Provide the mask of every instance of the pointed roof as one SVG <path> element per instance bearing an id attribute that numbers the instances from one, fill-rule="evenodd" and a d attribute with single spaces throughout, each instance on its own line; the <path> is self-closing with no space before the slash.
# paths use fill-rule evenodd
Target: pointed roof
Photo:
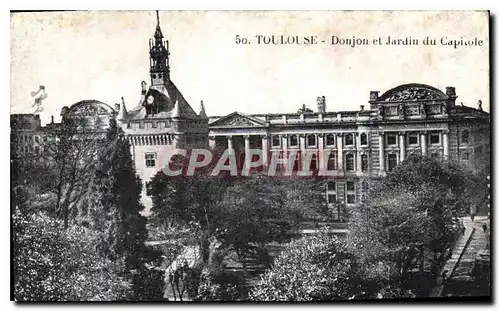
<path id="1" fill-rule="evenodd" d="M 123 97 L 121 97 L 121 103 L 120 108 L 118 112 L 117 119 L 119 120 L 123 120 L 127 118 L 128 116 L 128 114 L 126 108 L 125 102 Z"/>
<path id="2" fill-rule="evenodd" d="M 200 106 L 200 110 L 199 117 L 203 119 L 208 119 L 208 117 L 206 113 L 205 108 L 203 101 L 201 101 Z"/>
<path id="3" fill-rule="evenodd" d="M 157 12 L 156 10 L 157 22 L 157 23 L 155 32 L 154 37 L 156 40 L 160 40 L 164 38 L 160 27 L 159 14 L 158 10 Z"/>
<path id="4" fill-rule="evenodd" d="M 177 100 L 174 105 L 174 107 L 171 112 L 171 118 L 179 118 L 181 115 L 179 108 L 179 101 Z"/>

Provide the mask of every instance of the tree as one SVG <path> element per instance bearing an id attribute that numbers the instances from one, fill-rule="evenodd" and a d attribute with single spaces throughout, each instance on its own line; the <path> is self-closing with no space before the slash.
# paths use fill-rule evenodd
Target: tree
<path id="1" fill-rule="evenodd" d="M 24 214 L 17 208 L 13 215 L 13 245 L 14 298 L 19 301 L 98 301 L 121 300 L 127 299 L 131 294 L 131 284 L 121 274 L 121 270 L 124 264 L 122 260 L 110 260 L 99 255 L 95 250 L 95 246 L 100 238 L 98 232 L 79 226 L 74 226 L 65 229 L 62 221 L 53 219 L 40 212 L 32 214 Z"/>
<path id="2" fill-rule="evenodd" d="M 25 162 L 26 168 L 30 173 L 31 184 L 46 192 L 51 192 L 55 194 L 55 202 L 52 215 L 63 220 L 66 228 L 69 226 L 70 214 L 74 215 L 78 213 L 76 209 L 82 199 L 87 195 L 92 175 L 97 163 L 96 158 L 99 149 L 102 148 L 104 132 L 93 127 L 83 118 L 67 119 L 57 128 L 52 131 L 41 152 L 37 154 L 31 154 Z"/>
<path id="3" fill-rule="evenodd" d="M 434 267 L 433 272 L 437 272 L 439 267 L 447 260 L 447 255 L 460 231 L 458 220 L 454 216 L 464 211 L 475 200 L 474 185 L 475 176 L 449 163 L 441 163 L 435 160 L 423 157 L 411 157 L 382 179 L 372 182 L 369 192 L 370 200 L 352 211 L 348 237 L 349 247 L 359 259 L 367 278 L 398 287 L 408 282 L 413 269 L 420 268 L 420 272 L 424 273 L 424 260 L 430 261 Z M 427 254 L 431 254 L 428 258 L 423 257 Z"/>
<path id="4" fill-rule="evenodd" d="M 290 243 L 274 262 L 272 267 L 262 276 L 259 282 L 253 289 L 250 295 L 250 300 L 261 301 L 306 301 L 329 300 L 344 300 L 363 297 L 363 283 L 358 276 L 358 269 L 355 256 L 348 252 L 342 240 L 325 232 L 321 232 L 317 235 L 305 237 Z"/>
<path id="5" fill-rule="evenodd" d="M 101 250 L 111 259 L 123 258 L 125 262 L 125 269 L 124 274 L 133 273 L 134 277 L 134 298 L 144 300 L 158 300 L 164 295 L 161 291 L 162 276 L 146 267 L 146 263 L 157 267 L 161 261 L 161 253 L 148 249 L 145 244 L 147 237 L 146 218 L 140 214 L 144 207 L 140 204 L 141 181 L 135 172 L 131 157 L 129 144 L 122 131 L 117 125 L 115 119 L 111 119 L 109 128 L 106 133 L 104 144 L 105 148 L 99 150 L 96 168 L 91 184 L 92 195 L 88 197 L 87 205 L 92 208 L 88 213 L 88 218 L 93 228 L 105 233 L 105 237 L 101 243 Z M 153 283 L 159 291 L 148 291 L 151 295 L 146 294 L 142 282 Z"/>

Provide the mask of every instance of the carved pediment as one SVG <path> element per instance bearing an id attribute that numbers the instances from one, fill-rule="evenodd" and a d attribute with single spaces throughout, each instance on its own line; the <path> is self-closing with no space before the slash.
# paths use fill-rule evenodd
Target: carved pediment
<path id="1" fill-rule="evenodd" d="M 440 100 L 447 99 L 447 95 L 438 89 L 431 86 L 420 84 L 408 84 L 399 86 L 388 91 L 378 98 L 378 101 L 392 102 L 411 101 Z"/>
<path id="2" fill-rule="evenodd" d="M 215 121 L 209 125 L 212 126 L 217 126 L 238 127 L 244 127 L 263 126 L 264 122 L 258 119 L 251 117 L 242 115 L 238 113 L 234 113 Z"/>

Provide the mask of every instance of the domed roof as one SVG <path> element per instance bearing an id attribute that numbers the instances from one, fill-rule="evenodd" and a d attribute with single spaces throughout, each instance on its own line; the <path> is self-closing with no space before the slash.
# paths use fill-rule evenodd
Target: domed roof
<path id="1" fill-rule="evenodd" d="M 106 115 L 114 114 L 117 112 L 113 108 L 106 104 L 97 100 L 83 100 L 74 104 L 69 108 L 65 114 L 67 116 L 85 116 Z"/>

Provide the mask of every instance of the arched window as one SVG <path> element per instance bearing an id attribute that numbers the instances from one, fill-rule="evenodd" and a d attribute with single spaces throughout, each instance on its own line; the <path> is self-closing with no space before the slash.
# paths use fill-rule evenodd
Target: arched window
<path id="1" fill-rule="evenodd" d="M 355 168 L 354 161 L 354 155 L 352 154 L 347 154 L 345 158 L 346 160 L 346 170 L 349 171 L 354 171 L 354 166 Z"/>
<path id="2" fill-rule="evenodd" d="M 367 135 L 366 133 L 362 133 L 360 137 L 360 141 L 361 145 L 366 145 L 368 144 L 368 140 Z"/>
<path id="3" fill-rule="evenodd" d="M 388 170 L 389 172 L 393 170 L 397 165 L 397 155 L 395 154 L 389 154 L 388 157 Z"/>
<path id="4" fill-rule="evenodd" d="M 327 134 L 326 137 L 326 144 L 327 146 L 331 146 L 335 145 L 335 135 L 333 134 Z"/>
<path id="5" fill-rule="evenodd" d="M 308 147 L 312 147 L 316 146 L 316 135 L 312 134 L 311 134 L 307 136 L 307 145 Z"/>
<path id="6" fill-rule="evenodd" d="M 298 146 L 298 139 L 297 135 L 294 134 L 290 136 L 290 146 Z"/>
<path id="7" fill-rule="evenodd" d="M 317 170 L 318 168 L 317 162 L 317 158 L 316 154 L 313 154 L 311 158 L 310 169 L 311 172 L 313 172 Z"/>
<path id="8" fill-rule="evenodd" d="M 273 137 L 272 135 L 272 146 L 275 147 L 279 147 L 280 145 L 280 137 L 278 135 L 274 135 Z"/>
<path id="9" fill-rule="evenodd" d="M 465 130 L 463 132 L 462 130 L 461 137 L 461 143 L 464 144 L 468 144 L 469 142 L 469 131 Z"/>
<path id="10" fill-rule="evenodd" d="M 335 153 L 330 153 L 328 157 L 327 169 L 330 170 L 336 170 L 337 168 L 336 164 L 336 160 Z"/>
<path id="11" fill-rule="evenodd" d="M 351 133 L 345 135 L 345 144 L 346 146 L 353 145 L 354 143 L 353 134 L 349 134 Z"/>

